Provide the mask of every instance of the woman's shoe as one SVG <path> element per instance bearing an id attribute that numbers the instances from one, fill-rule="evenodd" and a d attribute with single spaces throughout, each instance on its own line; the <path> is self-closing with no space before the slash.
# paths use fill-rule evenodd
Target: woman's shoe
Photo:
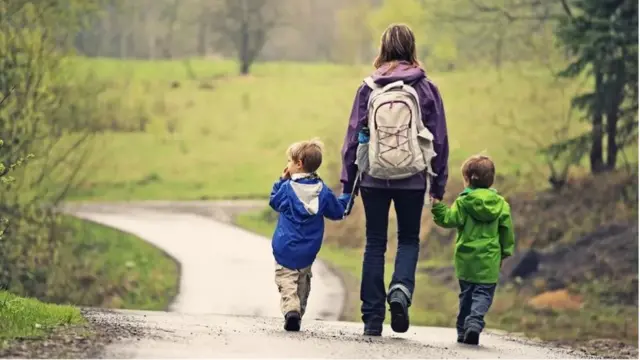
<path id="1" fill-rule="evenodd" d="M 409 320 L 408 307 L 406 298 L 403 292 L 399 290 L 396 290 L 391 293 L 389 297 L 389 301 L 391 316 L 391 327 L 393 331 L 399 333 L 403 333 L 407 331 L 410 323 Z"/>
<path id="2" fill-rule="evenodd" d="M 478 345 L 479 343 L 479 339 L 480 333 L 477 331 L 469 329 L 465 333 L 463 342 L 466 344 L 473 345 Z"/>

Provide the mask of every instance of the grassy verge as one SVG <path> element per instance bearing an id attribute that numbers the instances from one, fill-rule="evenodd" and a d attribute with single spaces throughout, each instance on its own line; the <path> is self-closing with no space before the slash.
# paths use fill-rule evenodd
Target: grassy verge
<path id="1" fill-rule="evenodd" d="M 58 326 L 79 324 L 84 322 L 79 310 L 75 307 L 69 306 L 57 305 L 44 303 L 34 299 L 20 297 L 9 293 L 5 291 L 0 291 L 0 347 L 5 347 L 11 340 L 18 339 L 29 338 L 36 339 L 44 337 L 48 332 Z"/>
<path id="2" fill-rule="evenodd" d="M 72 240 L 62 248 L 58 256 L 58 265 L 54 270 L 52 290 L 56 292 L 49 297 L 57 302 L 66 302 L 74 304 L 115 308 L 153 310 L 165 310 L 177 292 L 179 272 L 178 264 L 171 258 L 159 249 L 136 236 L 94 223 L 66 216 L 63 221 L 73 233 Z"/>
<path id="3" fill-rule="evenodd" d="M 573 297 L 568 297 L 563 293 L 558 293 L 551 301 L 556 307 L 539 309 L 528 304 L 532 294 L 518 292 L 512 285 L 499 288 L 491 311 L 486 319 L 488 328 L 500 329 L 515 333 L 521 333 L 529 337 L 547 340 L 572 342 L 604 338 L 615 338 L 630 344 L 637 344 L 638 329 L 637 324 L 637 307 L 611 304 L 604 304 L 599 301 L 598 292 L 608 291 L 600 285 L 575 285 L 571 288 Z M 435 265 L 433 261 L 420 261 L 416 279 L 416 290 L 411 311 L 412 323 L 417 325 L 436 326 L 454 326 L 457 312 L 457 291 L 452 287 L 446 286 L 431 278 L 423 271 L 426 267 Z M 345 319 L 357 321 L 359 317 L 359 283 L 362 260 L 362 249 L 342 249 L 333 244 L 329 244 L 321 250 L 320 257 L 338 269 L 347 279 L 347 289 L 350 293 Z M 265 211 L 255 213 L 244 214 L 235 219 L 238 225 L 267 236 L 271 236 L 274 224 Z M 385 270 L 386 283 L 390 280 L 393 264 L 389 262 Z M 571 301 L 576 301 L 573 296 L 578 296 L 582 305 L 577 309 Z"/>

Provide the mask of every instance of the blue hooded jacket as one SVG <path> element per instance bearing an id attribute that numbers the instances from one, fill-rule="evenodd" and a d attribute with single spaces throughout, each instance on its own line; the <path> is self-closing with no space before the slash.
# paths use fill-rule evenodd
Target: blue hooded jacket
<path id="1" fill-rule="evenodd" d="M 321 247 L 324 231 L 324 217 L 333 220 L 342 220 L 348 200 L 348 195 L 337 198 L 333 193 L 318 177 L 307 174 L 294 174 L 291 179 L 281 179 L 274 184 L 270 197 L 269 206 L 279 213 L 278 220 L 272 241 L 273 254 L 277 263 L 289 269 L 300 269 L 310 266 L 314 261 Z"/>

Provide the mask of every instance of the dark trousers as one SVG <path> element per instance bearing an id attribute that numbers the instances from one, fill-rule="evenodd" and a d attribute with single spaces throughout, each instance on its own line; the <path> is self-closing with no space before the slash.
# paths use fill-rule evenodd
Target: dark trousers
<path id="1" fill-rule="evenodd" d="M 419 236 L 425 191 L 370 188 L 361 188 L 366 220 L 366 242 L 362 272 L 361 291 L 360 295 L 362 303 L 361 309 L 363 322 L 374 327 L 382 326 L 385 316 L 386 307 L 385 302 L 387 295 L 384 284 L 384 269 L 390 206 L 393 201 L 397 217 L 398 239 L 398 245 L 393 276 L 390 285 L 390 291 L 401 290 L 406 296 L 409 306 L 415 285 L 415 274 L 419 251 Z"/>
<path id="2" fill-rule="evenodd" d="M 484 317 L 488 311 L 492 303 L 496 288 L 496 284 L 478 284 L 465 281 L 459 280 L 460 289 L 459 302 L 459 312 L 456 324 L 457 331 L 459 336 L 464 335 L 465 331 L 472 330 L 480 333 L 484 328 L 485 324 Z"/>

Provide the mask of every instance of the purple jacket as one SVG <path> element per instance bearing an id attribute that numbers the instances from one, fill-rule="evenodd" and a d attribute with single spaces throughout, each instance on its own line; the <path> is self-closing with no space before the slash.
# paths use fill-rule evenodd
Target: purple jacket
<path id="1" fill-rule="evenodd" d="M 432 169 L 437 174 L 431 186 L 431 196 L 441 200 L 444 194 L 448 176 L 448 163 L 449 149 L 445 113 L 440 93 L 434 83 L 427 79 L 423 69 L 401 62 L 391 73 L 382 75 L 386 67 L 381 68 L 374 72 L 373 78 L 376 83 L 383 86 L 389 83 L 402 80 L 406 83 L 412 83 L 418 94 L 421 104 L 422 119 L 424 124 L 434 136 L 434 149 L 437 154 L 432 161 Z M 358 89 L 352 109 L 342 151 L 342 163 L 341 182 L 343 186 L 343 193 L 351 193 L 357 173 L 355 162 L 358 143 L 358 131 L 367 124 L 368 113 L 367 108 L 371 90 L 364 82 Z M 425 174 L 420 173 L 408 178 L 399 180 L 385 180 L 373 178 L 365 173 L 360 184 L 361 187 L 417 190 L 425 189 L 426 185 Z"/>

